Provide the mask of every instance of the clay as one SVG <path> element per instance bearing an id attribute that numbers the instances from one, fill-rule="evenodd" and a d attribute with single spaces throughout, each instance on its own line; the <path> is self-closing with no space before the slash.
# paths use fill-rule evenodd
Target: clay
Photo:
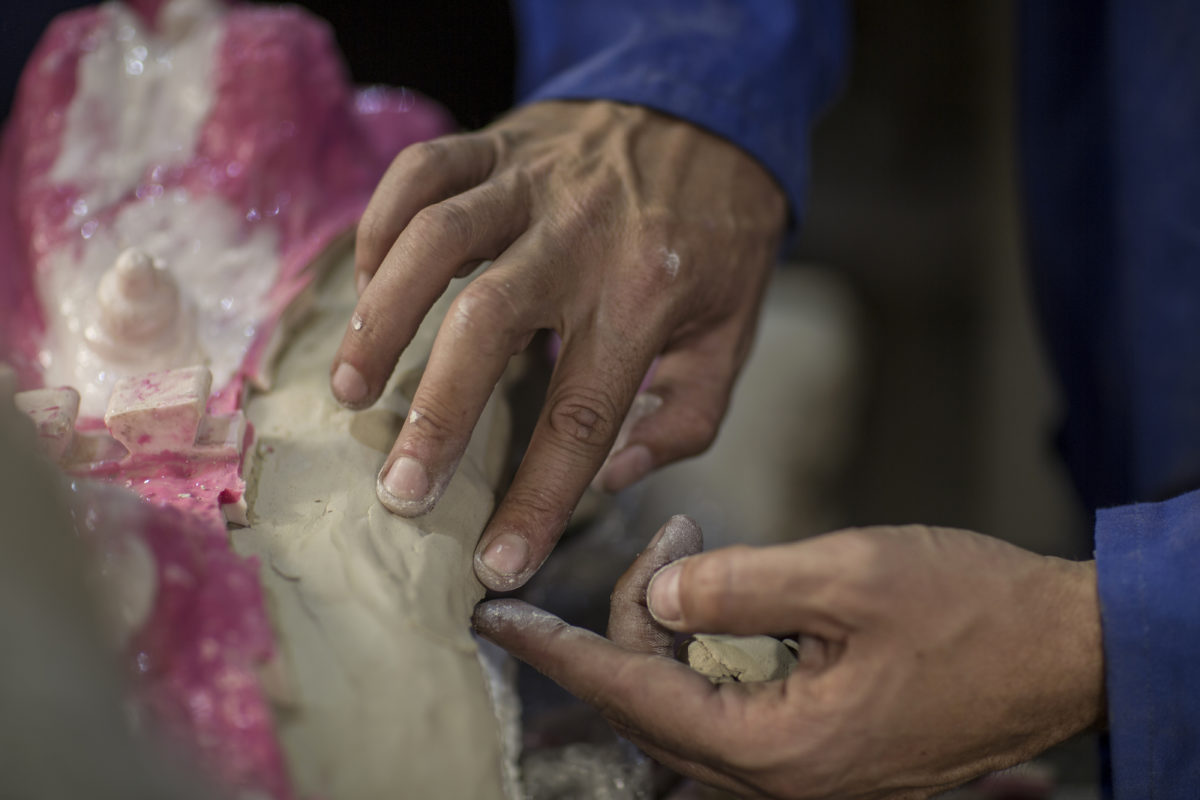
<path id="1" fill-rule="evenodd" d="M 760 682 L 780 679 L 788 676 L 797 663 L 795 642 L 764 636 L 741 636 L 706 634 L 696 634 L 682 646 L 682 660 L 716 684 L 731 682 Z"/>
<path id="2" fill-rule="evenodd" d="M 348 254 L 319 293 L 310 321 L 281 356 L 272 392 L 252 398 L 246 411 L 257 432 L 258 467 L 251 483 L 251 526 L 232 533 L 236 550 L 262 560 L 263 580 L 292 696 L 277 726 L 299 793 L 336 798 L 454 797 L 503 798 L 519 796 L 515 781 L 516 720 L 511 712 L 502 731 L 467 621 L 484 590 L 473 574 L 472 557 L 476 541 L 490 514 L 509 428 L 508 411 L 502 399 L 494 396 L 481 419 L 457 473 L 434 512 L 412 520 L 391 515 L 376 499 L 374 481 L 410 401 L 400 389 L 423 364 L 450 296 L 433 311 L 404 354 L 390 385 L 374 408 L 360 414 L 339 407 L 330 394 L 328 368 L 354 304 L 352 257 Z"/>

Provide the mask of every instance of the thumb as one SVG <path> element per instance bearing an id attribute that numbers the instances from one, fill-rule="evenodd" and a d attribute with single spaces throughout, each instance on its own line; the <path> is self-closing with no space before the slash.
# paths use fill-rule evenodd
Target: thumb
<path id="1" fill-rule="evenodd" d="M 836 609 L 830 605 L 831 590 L 838 582 L 837 560 L 825 557 L 818 539 L 785 545 L 758 548 L 739 545 L 694 555 L 665 566 L 651 580 L 646 592 L 649 611 L 662 626 L 681 632 L 784 635 L 805 634 L 828 639 L 843 639 L 848 631 Z"/>
<path id="2" fill-rule="evenodd" d="M 674 634 L 655 622 L 646 609 L 647 587 L 655 572 L 667 564 L 703 549 L 703 534 L 698 524 L 687 516 L 675 515 L 663 526 L 631 566 L 618 581 L 611 597 L 607 635 L 610 640 L 628 650 L 671 656 Z"/>

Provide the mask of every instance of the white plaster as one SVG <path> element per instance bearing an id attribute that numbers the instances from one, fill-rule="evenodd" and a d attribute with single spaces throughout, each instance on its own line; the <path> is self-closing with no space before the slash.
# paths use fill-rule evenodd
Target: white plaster
<path id="1" fill-rule="evenodd" d="M 102 416 L 113 385 L 121 377 L 197 364 L 210 367 L 216 387 L 224 386 L 235 374 L 258 333 L 257 321 L 268 316 L 265 305 L 279 269 L 278 236 L 272 229 L 258 228 L 248 235 L 237 212 L 221 199 L 209 196 L 181 202 L 171 198 L 147 198 L 123 208 L 111 225 L 97 227 L 90 237 L 46 255 L 37 287 L 48 318 L 39 358 L 48 385 L 72 385 L 81 392 L 81 416 Z M 182 307 L 195 312 L 194 337 L 151 339 L 149 348 L 127 348 L 122 353 L 93 346 L 98 339 L 95 328 L 101 307 L 97 300 L 98 285 L 123 251 L 136 245 L 175 277 Z"/>
<path id="2" fill-rule="evenodd" d="M 187 2 L 191 21 L 187 38 L 169 39 L 153 35 L 134 12 L 117 2 L 103 6 L 105 27 L 90 37 L 95 46 L 78 61 L 77 90 L 68 108 L 60 153 L 49 175 L 51 181 L 78 184 L 84 193 L 75 210 L 83 215 L 113 203 L 136 188 L 150 165 L 180 165 L 192 158 L 201 125 L 213 106 L 211 71 L 222 32 L 211 0 Z"/>

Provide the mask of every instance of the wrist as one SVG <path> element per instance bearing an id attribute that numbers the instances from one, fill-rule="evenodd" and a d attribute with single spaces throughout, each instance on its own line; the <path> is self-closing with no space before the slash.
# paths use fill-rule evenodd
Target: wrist
<path id="1" fill-rule="evenodd" d="M 1064 692 L 1068 693 L 1068 703 L 1077 732 L 1088 729 L 1107 727 L 1107 718 L 1102 629 L 1096 567 L 1095 561 L 1078 562 L 1053 559 L 1063 575 L 1063 591 L 1060 610 L 1058 640 L 1061 646 L 1062 660 L 1064 672 L 1059 679 Z"/>

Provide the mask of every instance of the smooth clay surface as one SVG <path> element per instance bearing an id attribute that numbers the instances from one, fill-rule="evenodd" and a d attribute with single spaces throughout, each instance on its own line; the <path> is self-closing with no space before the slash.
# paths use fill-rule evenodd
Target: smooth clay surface
<path id="1" fill-rule="evenodd" d="M 355 413 L 338 407 L 329 392 L 329 367 L 354 305 L 352 259 L 348 254 L 316 293 L 315 312 L 281 356 L 274 389 L 249 401 L 247 412 L 256 432 L 257 465 L 249 479 L 250 527 L 232 532 L 237 551 L 258 556 L 282 657 L 269 680 L 278 707 L 278 726 L 298 793 L 344 800 L 407 797 L 501 798 L 516 795 L 511 732 L 501 731 L 469 627 L 470 611 L 484 593 L 471 568 L 473 549 L 492 509 L 510 429 L 507 405 L 495 396 L 482 417 L 458 471 L 434 512 L 411 521 L 390 514 L 376 499 L 376 476 L 408 410 L 409 397 L 443 314 L 436 308 L 404 355 L 386 393 L 372 409 Z"/>

